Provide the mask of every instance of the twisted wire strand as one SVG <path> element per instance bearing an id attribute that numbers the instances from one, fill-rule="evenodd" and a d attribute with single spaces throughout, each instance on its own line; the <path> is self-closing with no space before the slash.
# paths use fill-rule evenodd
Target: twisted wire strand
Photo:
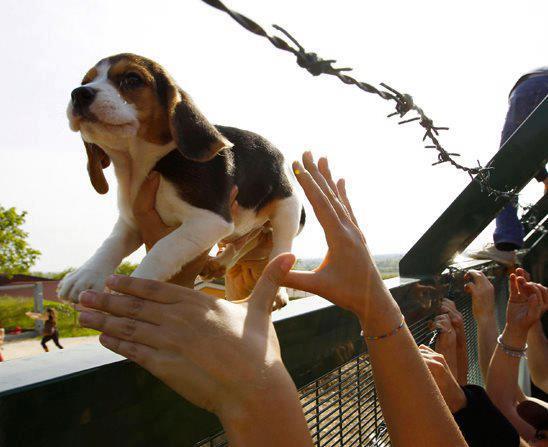
<path id="1" fill-rule="evenodd" d="M 245 29 L 270 41 L 276 48 L 291 53 L 296 56 L 297 64 L 315 77 L 324 74 L 337 77 L 343 84 L 352 85 L 367 93 L 374 94 L 385 100 L 395 102 L 395 111 L 389 114 L 388 118 L 396 116 L 403 118 L 410 112 L 414 112 L 418 116 L 398 121 L 399 125 L 416 122 L 424 129 L 423 142 L 427 141 L 425 148 L 434 149 L 438 152 L 437 159 L 432 166 L 447 163 L 469 175 L 471 179 L 479 184 L 481 191 L 485 191 L 490 196 L 517 201 L 517 188 L 505 191 L 492 187 L 489 182 L 491 167 L 484 167 L 477 160 L 477 166 L 473 167 L 464 166 L 453 159 L 461 154 L 448 152 L 442 145 L 438 139 L 440 131 L 449 130 L 448 127 L 435 125 L 433 120 L 414 101 L 411 95 L 401 92 L 385 83 L 381 83 L 382 90 L 373 85 L 356 79 L 344 72 L 352 71 L 350 67 L 339 68 L 333 67 L 337 60 L 331 59 L 327 60 L 323 59 L 313 52 L 307 52 L 303 46 L 288 32 L 280 26 L 273 24 L 273 28 L 283 34 L 294 46 L 280 37 L 271 35 L 253 20 L 229 8 L 221 0 L 201 0 L 207 4 L 226 13 Z"/>

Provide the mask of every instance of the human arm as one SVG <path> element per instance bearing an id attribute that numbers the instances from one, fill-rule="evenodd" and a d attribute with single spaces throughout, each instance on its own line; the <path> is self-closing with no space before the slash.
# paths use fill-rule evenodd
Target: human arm
<path id="1" fill-rule="evenodd" d="M 313 445 L 310 436 L 296 389 L 281 360 L 279 345 L 271 319 L 270 310 L 281 280 L 294 263 L 294 256 L 286 254 L 278 257 L 268 265 L 249 299 L 243 303 L 233 303 L 176 285 L 121 276 L 111 277 L 107 285 L 119 295 L 90 291 L 82 293 L 81 304 L 86 307 L 80 316 L 81 325 L 103 331 L 99 341 L 106 347 L 132 360 L 146 369 L 191 402 L 218 415 L 226 431 L 230 444 L 234 446 L 277 446 L 304 447 Z"/>
<path id="2" fill-rule="evenodd" d="M 493 285 L 483 273 L 475 270 L 470 270 L 465 276 L 466 283 L 464 288 L 466 292 L 470 294 L 472 299 L 472 307 L 473 315 L 477 325 L 478 341 L 478 350 L 479 364 L 482 375 L 484 381 L 487 381 L 487 374 L 493 353 L 497 344 L 498 330 L 497 321 L 495 313 L 495 293 Z"/>
<path id="3" fill-rule="evenodd" d="M 133 205 L 133 214 L 142 239 L 148 252 L 160 240 L 178 228 L 178 226 L 169 226 L 164 223 L 155 208 L 156 196 L 160 181 L 160 175 L 153 170 L 143 181 Z M 268 262 L 268 255 L 270 251 L 271 238 L 270 234 L 261 236 L 262 245 L 240 261 L 226 273 L 225 281 L 226 281 L 227 296 L 247 297 L 251 291 Z M 205 265 L 212 259 L 206 251 L 186 265 L 168 281 L 189 288 L 194 288 L 195 279 L 203 270 Z M 238 205 L 236 201 L 238 190 L 235 186 L 231 191 L 230 199 L 231 207 L 231 212 L 234 217 L 238 211 Z M 266 248 L 268 253 L 262 257 Z M 250 257 L 251 261 L 246 261 Z M 258 256 L 253 257 L 254 253 Z"/>
<path id="4" fill-rule="evenodd" d="M 344 180 L 334 184 L 326 159 L 320 159 L 318 167 L 313 161 L 310 153 L 305 153 L 302 166 L 299 162 L 293 165 L 297 180 L 302 187 L 324 231 L 329 251 L 319 268 L 311 272 L 291 271 L 285 278 L 283 285 L 318 294 L 338 305 L 355 313 L 359 319 L 366 337 L 390 333 L 401 324 L 402 314 L 397 304 L 386 288 L 374 263 L 365 239 L 358 226 L 345 191 Z M 389 337 L 378 340 L 367 340 L 369 359 L 372 365 L 377 393 L 393 446 L 466 446 L 465 442 L 430 374 L 406 325 L 398 331 Z"/>
<path id="5" fill-rule="evenodd" d="M 548 310 L 548 288 L 540 284 L 536 284 L 542 296 L 543 306 L 541 310 L 541 318 L 531 326 L 528 332 L 527 343 L 529 347 L 528 352 L 527 361 L 532 381 L 537 387 L 541 388 L 544 392 L 548 392 L 548 340 L 545 335 L 542 322 L 542 317 Z M 528 282 L 530 278 L 529 273 L 522 268 L 516 269 L 516 275 L 525 278 Z"/>
<path id="6" fill-rule="evenodd" d="M 439 330 L 439 334 L 436 340 L 435 347 L 435 351 L 444 357 L 444 361 L 448 366 L 452 374 L 455 378 L 459 376 L 459 370 L 457 358 L 456 334 L 448 314 L 442 314 L 436 316 L 434 320 L 434 326 Z"/>
<path id="7" fill-rule="evenodd" d="M 45 315 L 40 313 L 28 311 L 28 312 L 25 313 L 25 315 L 34 320 L 38 320 L 45 321 L 49 318 Z"/>
<path id="8" fill-rule="evenodd" d="M 529 283 L 522 277 L 510 274 L 510 293 L 507 307 L 506 324 L 501 336 L 501 341 L 507 348 L 497 344 L 488 371 L 486 388 L 489 396 L 493 402 L 510 421 L 524 439 L 533 439 L 536 430 L 519 417 L 516 407 L 516 391 L 520 356 L 513 354 L 513 352 L 524 348 L 526 344 L 527 334 L 532 325 L 539 320 L 544 299 L 535 284 Z"/>
<path id="9" fill-rule="evenodd" d="M 466 336 L 462 314 L 458 310 L 454 302 L 447 298 L 443 298 L 441 308 L 440 306 L 440 311 L 446 313 L 448 316 L 456 336 L 456 355 L 457 369 L 458 373 L 455 377 L 460 385 L 464 385 L 467 383 L 468 367 L 468 358 Z"/>
<path id="10" fill-rule="evenodd" d="M 540 320 L 532 326 L 528 333 L 527 339 L 528 347 L 528 355 L 527 360 L 532 381 L 535 385 L 541 389 L 546 393 L 548 393 L 548 341 L 545 335 L 541 320 Z"/>
<path id="11" fill-rule="evenodd" d="M 461 386 L 453 375 L 443 355 L 422 344 L 419 349 L 423 358 L 454 418 L 470 447 L 482 447 L 493 443 L 494 433 L 499 441 L 496 447 L 517 447 L 519 443 L 519 436 L 515 428 L 493 404 L 482 387 L 474 385 L 465 385 Z"/>

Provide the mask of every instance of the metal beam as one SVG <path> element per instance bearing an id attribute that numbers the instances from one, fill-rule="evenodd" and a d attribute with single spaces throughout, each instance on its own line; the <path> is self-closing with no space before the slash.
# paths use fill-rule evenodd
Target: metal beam
<path id="1" fill-rule="evenodd" d="M 496 216 L 501 209 L 508 203 L 508 199 L 498 199 L 481 190 L 480 186 L 476 181 L 472 181 L 400 261 L 400 276 L 422 276 L 440 273 L 455 255 L 469 245 Z M 488 164 L 493 168 L 490 177 L 490 185 L 495 188 L 508 190 L 515 188 L 519 191 L 525 186 L 548 159 L 548 97 L 546 97 L 504 144 Z"/>

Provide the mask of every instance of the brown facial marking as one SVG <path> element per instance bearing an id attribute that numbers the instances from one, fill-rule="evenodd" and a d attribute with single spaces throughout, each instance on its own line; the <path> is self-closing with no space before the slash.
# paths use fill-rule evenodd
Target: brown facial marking
<path id="1" fill-rule="evenodd" d="M 81 83 L 83 85 L 87 84 L 93 81 L 97 75 L 97 69 L 94 67 L 87 72 L 83 79 Z"/>
<path id="2" fill-rule="evenodd" d="M 167 112 L 165 108 L 161 106 L 156 89 L 155 79 L 144 60 L 136 56 L 131 55 L 127 55 L 116 61 L 109 70 L 108 75 L 109 80 L 115 85 L 123 98 L 129 103 L 134 105 L 137 111 L 138 117 L 140 123 L 137 135 L 144 140 L 156 144 L 167 144 L 172 139 L 169 127 Z M 133 88 L 125 88 L 123 83 L 125 78 L 128 74 L 137 75 L 143 83 Z"/>

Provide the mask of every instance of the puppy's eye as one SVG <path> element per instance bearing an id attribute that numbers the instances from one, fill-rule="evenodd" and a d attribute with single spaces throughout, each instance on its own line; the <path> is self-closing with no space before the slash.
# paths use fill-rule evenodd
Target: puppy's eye
<path id="1" fill-rule="evenodd" d="M 137 74 L 135 73 L 127 73 L 122 79 L 120 83 L 120 87 L 124 89 L 134 89 L 142 86 L 143 85 L 143 81 L 141 77 Z"/>

